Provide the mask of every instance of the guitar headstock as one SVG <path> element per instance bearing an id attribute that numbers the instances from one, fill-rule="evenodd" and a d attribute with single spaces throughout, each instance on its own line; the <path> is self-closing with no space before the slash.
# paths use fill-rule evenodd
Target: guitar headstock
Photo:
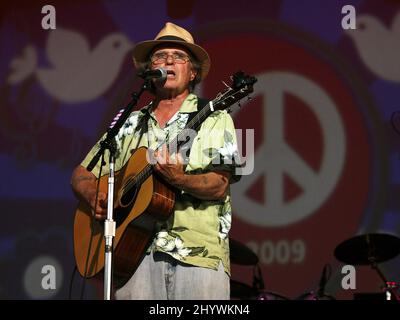
<path id="1" fill-rule="evenodd" d="M 231 80 L 232 80 L 232 84 L 226 88 L 223 92 L 219 93 L 213 101 L 215 111 L 216 110 L 223 110 L 229 108 L 233 104 L 238 101 L 247 96 L 253 92 L 253 85 L 258 81 L 255 77 L 247 75 L 243 71 L 238 71 L 232 75 Z"/>

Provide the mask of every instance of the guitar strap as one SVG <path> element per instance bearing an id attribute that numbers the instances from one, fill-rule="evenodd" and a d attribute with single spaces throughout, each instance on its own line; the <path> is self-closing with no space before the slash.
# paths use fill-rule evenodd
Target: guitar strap
<path id="1" fill-rule="evenodd" d="M 187 123 L 188 123 L 207 105 L 210 101 L 211 100 L 200 98 L 198 98 L 198 100 L 197 111 L 195 112 L 190 113 L 189 117 L 187 121 Z"/>
<path id="2" fill-rule="evenodd" d="M 148 123 L 150 116 L 150 114 L 148 110 L 147 109 L 143 111 L 144 114 L 142 115 L 140 123 L 138 125 L 140 131 L 139 132 L 139 138 L 135 147 L 135 149 L 137 149 L 139 145 L 144 134 L 147 133 L 148 129 Z M 148 146 L 149 148 L 149 145 Z"/>

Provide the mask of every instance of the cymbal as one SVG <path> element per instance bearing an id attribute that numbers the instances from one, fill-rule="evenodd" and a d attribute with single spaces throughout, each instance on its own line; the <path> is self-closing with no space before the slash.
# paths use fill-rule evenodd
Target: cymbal
<path id="1" fill-rule="evenodd" d="M 258 290 L 244 283 L 231 279 L 230 282 L 230 290 L 231 298 L 246 299 L 250 299 L 256 297 L 258 294 Z"/>
<path id="2" fill-rule="evenodd" d="M 347 264 L 356 265 L 369 265 L 375 263 L 380 263 L 392 259 L 400 253 L 400 239 L 394 235 L 375 233 L 360 235 L 346 240 L 341 243 L 335 248 L 334 253 L 335 256 L 338 260 Z"/>
<path id="3" fill-rule="evenodd" d="M 232 263 L 242 265 L 254 265 L 258 263 L 258 257 L 253 251 L 243 244 L 231 238 L 229 239 L 230 245 L 230 259 Z"/>

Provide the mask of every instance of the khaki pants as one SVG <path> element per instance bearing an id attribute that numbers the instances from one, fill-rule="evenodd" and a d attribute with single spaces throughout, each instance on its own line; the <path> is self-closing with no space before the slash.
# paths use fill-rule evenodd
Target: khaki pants
<path id="1" fill-rule="evenodd" d="M 116 291 L 115 296 L 116 300 L 226 300 L 230 299 L 230 281 L 229 277 L 225 272 L 221 262 L 217 271 L 213 269 L 198 267 L 182 263 L 176 260 L 169 255 L 164 253 L 147 254 L 132 277 L 123 287 Z"/>

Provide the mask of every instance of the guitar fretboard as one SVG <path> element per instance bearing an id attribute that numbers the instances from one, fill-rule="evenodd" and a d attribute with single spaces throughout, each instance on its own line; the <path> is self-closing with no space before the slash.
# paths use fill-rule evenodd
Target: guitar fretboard
<path id="1" fill-rule="evenodd" d="M 185 127 L 173 140 L 168 143 L 168 152 L 172 151 L 171 155 L 177 152 L 183 143 L 186 142 L 188 135 L 188 130 L 198 130 L 200 126 L 210 114 L 214 112 L 214 110 L 221 110 L 227 108 L 237 101 L 246 96 L 254 90 L 252 86 L 257 80 L 253 77 L 249 78 L 245 77 L 243 73 L 239 72 L 232 77 L 235 83 L 234 88 L 230 87 L 211 101 L 203 108 L 187 123 Z M 133 178 L 128 179 L 126 184 L 124 187 L 124 194 L 130 191 L 134 187 L 141 185 L 153 172 L 153 165 L 150 163 L 144 167 L 142 171 Z M 156 151 L 162 148 L 168 142 L 164 141 L 157 147 Z M 238 77 L 235 81 L 235 75 Z"/>
<path id="2" fill-rule="evenodd" d="M 187 134 L 187 130 L 197 130 L 204 121 L 213 111 L 210 107 L 215 101 L 211 101 L 203 108 L 188 122 L 183 130 L 172 140 L 168 144 L 168 150 L 173 150 L 173 153 L 178 150 L 182 143 L 186 141 Z M 133 178 L 128 179 L 124 189 L 124 194 L 130 191 L 134 187 L 142 184 L 153 172 L 153 165 L 149 164 L 144 167 L 142 171 Z M 161 149 L 166 143 L 166 141 L 163 141 L 156 150 Z"/>

